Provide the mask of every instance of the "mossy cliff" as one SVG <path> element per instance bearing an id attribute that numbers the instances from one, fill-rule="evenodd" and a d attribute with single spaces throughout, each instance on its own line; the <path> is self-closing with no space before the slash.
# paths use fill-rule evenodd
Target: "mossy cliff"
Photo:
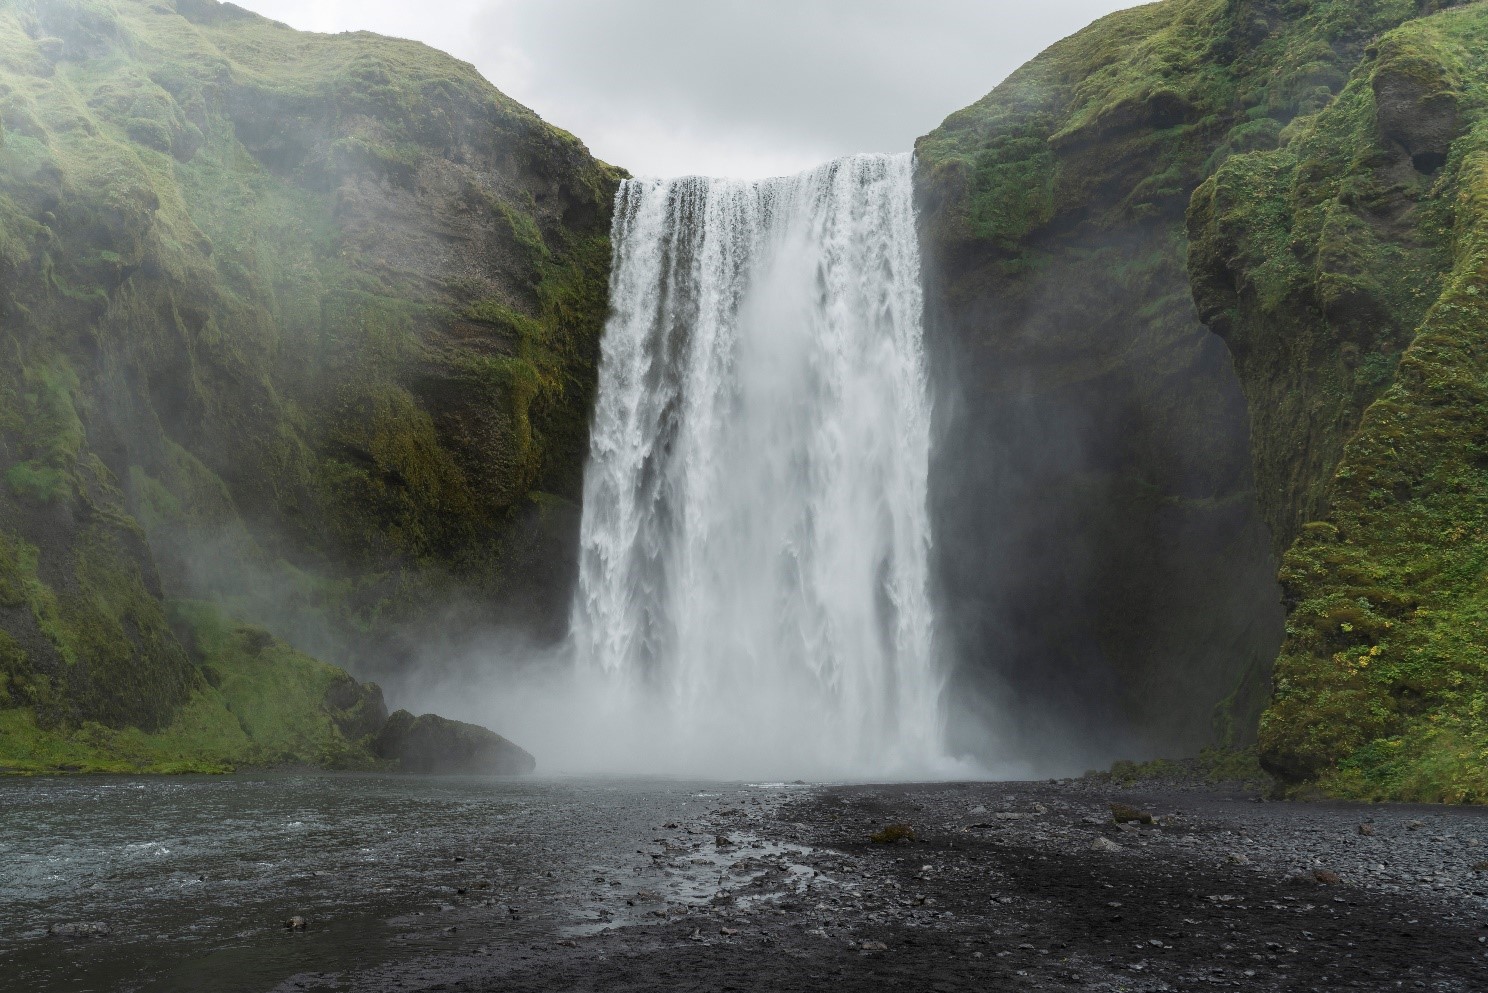
<path id="1" fill-rule="evenodd" d="M 362 34 L 309 36 L 214 0 L 13 0 L 0 6 L 0 657 L 3 661 L 1 765 L 29 767 L 25 741 L 97 741 L 166 734 L 165 745 L 128 747 L 169 764 L 194 761 L 171 741 L 212 740 L 195 753 L 204 765 L 264 759 L 340 762 L 366 742 L 345 713 L 365 703 L 332 689 L 345 674 L 286 649 L 246 654 L 304 694 L 262 703 L 274 719 L 259 721 L 233 636 L 203 636 L 204 626 L 256 623 L 361 677 L 396 671 L 402 649 L 392 634 L 417 617 L 449 618 L 453 603 L 506 612 L 542 634 L 560 628 L 572 566 L 576 511 L 608 272 L 608 218 L 617 176 L 576 141 L 498 93 L 469 66 L 417 44 Z M 190 723 L 206 711 L 236 719 L 194 739 Z"/>
<path id="2" fill-rule="evenodd" d="M 973 664 L 1033 688 L 1033 706 L 1140 732 L 1127 737 L 1150 751 L 1210 738 L 1258 744 L 1271 769 L 1345 795 L 1488 798 L 1483 789 L 1483 636 L 1476 630 L 1482 551 L 1480 337 L 1475 119 L 1485 5 L 1383 0 L 1171 0 L 1114 14 L 1052 48 L 917 145 L 932 307 L 932 353 L 963 374 L 941 409 L 939 517 L 943 584 L 960 613 L 993 621 L 957 647 Z M 1009 526 L 1023 536 L 982 555 L 962 542 Z M 986 487 L 996 498 L 977 508 L 960 486 Z M 1075 658 L 1076 692 L 1063 687 Z"/>
<path id="3" fill-rule="evenodd" d="M 1212 325 L 1230 344 L 1254 411 L 1258 473 L 1271 485 L 1270 513 L 1279 533 L 1292 540 L 1280 570 L 1289 612 L 1286 640 L 1276 665 L 1276 697 L 1261 723 L 1262 758 L 1278 773 L 1347 796 L 1488 802 L 1488 533 L 1488 351 L 1488 61 L 1488 5 L 1473 4 L 1412 21 L 1371 41 L 1340 95 L 1324 111 L 1291 123 L 1276 148 L 1232 158 L 1196 193 L 1190 218 L 1196 299 Z"/>

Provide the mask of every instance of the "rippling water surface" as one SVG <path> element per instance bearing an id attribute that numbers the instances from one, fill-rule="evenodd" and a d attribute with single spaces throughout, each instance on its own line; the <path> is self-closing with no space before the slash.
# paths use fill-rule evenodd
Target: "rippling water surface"
<path id="1" fill-rule="evenodd" d="M 644 893 L 660 905 L 710 896 L 713 866 L 699 857 L 685 873 L 664 868 L 647 854 L 654 834 L 667 821 L 691 818 L 723 803 L 769 805 L 792 788 L 647 781 L 558 781 L 314 774 L 151 779 L 77 777 L 0 781 L 0 987 L 9 990 L 264 990 L 299 981 L 330 989 L 350 970 L 442 950 L 469 951 L 535 937 L 582 933 L 641 919 L 649 905 L 620 895 Z M 289 932 L 283 922 L 295 914 L 309 919 L 307 931 Z M 100 923 L 108 933 L 67 937 L 66 933 Z"/>

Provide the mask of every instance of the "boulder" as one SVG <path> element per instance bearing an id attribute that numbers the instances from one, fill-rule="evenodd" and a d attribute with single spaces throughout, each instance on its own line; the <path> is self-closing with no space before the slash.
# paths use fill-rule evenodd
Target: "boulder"
<path id="1" fill-rule="evenodd" d="M 1110 806 L 1114 822 L 1118 824 L 1135 823 L 1150 825 L 1154 823 L 1154 817 L 1150 812 L 1122 803 L 1112 802 Z"/>
<path id="2" fill-rule="evenodd" d="M 512 775 L 529 774 L 536 769 L 535 758 L 520 747 L 486 728 L 429 714 L 416 717 L 406 710 L 399 710 L 389 717 L 372 743 L 372 750 L 379 758 L 396 761 L 403 772 L 430 774 L 471 774 Z"/>
<path id="3" fill-rule="evenodd" d="M 331 682 L 324 695 L 323 703 L 332 720 L 345 737 L 353 742 L 376 735 L 387 725 L 388 712 L 380 686 L 375 683 L 361 683 L 343 673 Z"/>

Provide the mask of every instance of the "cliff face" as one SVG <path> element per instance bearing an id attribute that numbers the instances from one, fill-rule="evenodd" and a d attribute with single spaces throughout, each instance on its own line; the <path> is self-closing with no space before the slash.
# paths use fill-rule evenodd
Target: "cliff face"
<path id="1" fill-rule="evenodd" d="M 237 615 L 365 677 L 396 670 L 400 649 L 390 632 L 412 617 L 448 617 L 463 602 L 550 634 L 563 624 L 609 263 L 608 222 L 617 173 L 591 158 L 580 143 L 499 94 L 469 66 L 413 43 L 366 35 L 308 36 L 214 0 L 19 0 L 0 9 L 0 456 L 0 654 L 2 665 L 0 765 L 26 736 L 171 732 L 203 706 L 234 727 L 245 725 L 210 646 L 240 662 L 265 653 L 228 650 L 238 636 L 196 637 Z M 311 695 L 303 705 L 327 721 L 364 701 Z M 338 678 L 329 666 L 306 682 L 323 696 Z"/>
<path id="2" fill-rule="evenodd" d="M 1216 741 L 1251 743 L 1284 632 L 1276 563 L 1310 521 L 1339 512 L 1332 481 L 1348 446 L 1360 444 L 1394 378 L 1399 351 L 1414 338 L 1450 264 L 1445 246 L 1454 193 L 1432 176 L 1459 174 L 1447 150 L 1464 117 L 1455 70 L 1413 52 L 1383 74 L 1374 67 L 1399 39 L 1482 21 L 1478 6 L 1436 14 L 1450 4 L 1392 0 L 1172 0 L 1112 15 L 1046 52 L 916 146 L 932 311 L 931 353 L 949 390 L 940 400 L 935 506 L 941 583 L 966 686 L 1030 721 L 1048 738 L 1147 753 Z M 1335 747 L 1320 764 L 1294 761 L 1277 728 L 1339 725 L 1350 742 L 1378 741 L 1370 707 L 1329 703 L 1340 679 L 1331 671 L 1300 693 L 1293 670 L 1303 603 L 1323 594 L 1298 587 L 1302 561 L 1294 549 L 1283 571 L 1289 619 L 1277 697 L 1262 732 L 1263 757 L 1296 777 L 1314 777 L 1346 754 Z M 1473 533 L 1464 504 L 1444 516 Z M 1309 527 L 1299 549 L 1332 531 Z M 1328 586 L 1338 603 L 1359 595 Z"/>
<path id="3" fill-rule="evenodd" d="M 1277 148 L 1231 158 L 1197 191 L 1190 215 L 1195 297 L 1210 323 L 1231 346 L 1254 413 L 1256 465 L 1279 532 L 1293 538 L 1280 570 L 1290 616 L 1276 671 L 1276 696 L 1261 724 L 1262 758 L 1287 779 L 1316 781 L 1333 794 L 1488 802 L 1488 638 L 1484 635 L 1488 428 L 1484 334 L 1488 326 L 1488 133 L 1486 129 L 1488 6 L 1473 4 L 1412 21 L 1371 41 L 1339 97 L 1320 113 L 1292 123 Z"/>

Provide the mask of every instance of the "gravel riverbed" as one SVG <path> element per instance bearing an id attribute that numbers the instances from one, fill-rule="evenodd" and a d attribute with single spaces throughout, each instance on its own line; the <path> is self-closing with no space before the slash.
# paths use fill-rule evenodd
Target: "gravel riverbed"
<path id="1" fill-rule="evenodd" d="M 1132 789 L 1080 782 L 837 787 L 723 801 L 692 819 L 659 824 L 636 869 L 654 880 L 647 891 L 601 886 L 590 893 L 593 923 L 511 945 L 495 942 L 468 955 L 423 957 L 364 974 L 319 978 L 367 990 L 1071 990 L 1114 991 L 1418 989 L 1480 993 L 1488 983 L 1488 809 L 1277 803 L 1203 787 Z M 879 845 L 870 836 L 895 823 L 912 826 L 916 840 Z M 1152 814 L 1152 824 L 1113 822 L 1112 802 Z M 315 978 L 301 976 L 282 989 L 310 988 Z"/>
<path id="2" fill-rule="evenodd" d="M 1060 782 L 834 786 L 629 780 L 489 780 L 316 774 L 172 779 L 86 777 L 0 783 L 0 989 L 76 993 L 383 991 L 973 991 L 1424 990 L 1488 992 L 1488 808 L 1279 803 L 1208 786 L 1158 785 L 1125 788 L 1092 779 Z"/>

